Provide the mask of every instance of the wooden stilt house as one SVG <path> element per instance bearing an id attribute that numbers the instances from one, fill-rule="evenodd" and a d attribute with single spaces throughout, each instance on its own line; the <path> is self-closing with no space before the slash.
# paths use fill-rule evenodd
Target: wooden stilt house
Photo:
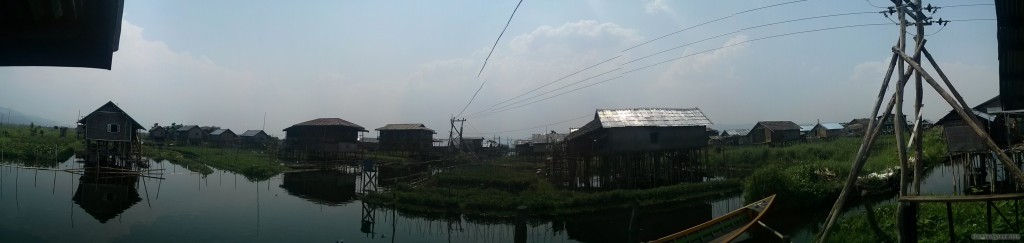
<path id="1" fill-rule="evenodd" d="M 85 149 L 85 160 L 88 165 L 98 165 L 106 167 L 133 168 L 143 165 L 142 154 L 142 144 L 139 132 L 145 128 L 112 102 L 108 102 L 78 121 L 83 130 Z"/>

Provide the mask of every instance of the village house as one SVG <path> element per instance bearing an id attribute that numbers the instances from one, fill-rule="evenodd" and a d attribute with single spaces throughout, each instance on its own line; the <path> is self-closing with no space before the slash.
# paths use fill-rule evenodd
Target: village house
<path id="1" fill-rule="evenodd" d="M 202 143 L 206 137 L 207 133 L 198 126 L 194 125 L 188 126 L 183 126 L 175 130 L 175 138 L 176 142 L 180 145 L 198 145 Z"/>
<path id="2" fill-rule="evenodd" d="M 223 146 L 225 147 L 234 145 L 237 139 L 237 137 L 235 133 L 229 129 L 217 129 L 210 133 L 208 139 L 209 143 L 219 146 Z"/>
<path id="3" fill-rule="evenodd" d="M 760 121 L 754 125 L 749 134 L 752 143 L 757 144 L 774 144 L 772 145 L 784 144 L 788 142 L 798 141 L 801 139 L 800 132 L 801 127 L 792 121 Z"/>
<path id="4" fill-rule="evenodd" d="M 868 125 L 871 119 L 867 118 L 857 118 L 850 121 L 844 124 L 843 133 L 847 136 L 863 136 Z"/>
<path id="5" fill-rule="evenodd" d="M 822 139 L 833 138 L 838 137 L 843 135 L 843 128 L 844 128 L 841 124 L 837 123 L 818 123 L 812 128 L 811 137 L 816 138 Z"/>
<path id="6" fill-rule="evenodd" d="M 168 132 L 167 129 L 157 124 L 153 124 L 155 125 L 148 131 L 148 138 L 152 141 L 158 142 L 162 142 L 166 140 L 168 136 Z"/>
<path id="7" fill-rule="evenodd" d="M 992 139 L 998 146 L 1003 147 L 1020 141 L 1019 134 L 1022 132 L 1017 127 L 1016 134 L 1011 126 L 1019 126 L 1016 120 L 1020 118 L 1018 115 L 1003 113 L 1000 98 L 997 96 L 976 106 L 969 110 L 973 118 Z M 941 126 L 946 140 L 947 150 L 950 155 L 955 155 L 963 153 L 970 153 L 985 152 L 988 148 L 985 143 L 961 117 L 955 110 L 952 110 L 935 123 L 936 126 Z M 1008 119 L 1012 121 L 1007 122 Z"/>
<path id="8" fill-rule="evenodd" d="M 452 144 L 457 148 L 463 149 L 467 151 L 480 151 L 483 147 L 483 143 L 486 138 L 480 137 L 462 137 L 461 141 L 465 142 L 465 146 L 461 146 L 459 138 L 452 140 Z"/>
<path id="9" fill-rule="evenodd" d="M 751 129 L 732 129 L 728 130 L 724 130 L 721 135 L 724 144 L 735 145 L 741 145 L 750 144 L 750 138 L 748 135 Z"/>
<path id="10" fill-rule="evenodd" d="M 298 156 L 318 160 L 333 160 L 345 157 L 349 157 L 347 153 L 353 153 L 358 152 L 358 142 L 359 132 L 368 132 L 363 127 L 340 118 L 319 118 L 293 125 L 283 130 L 286 134 L 284 146 L 284 152 L 292 156 Z"/>
<path id="11" fill-rule="evenodd" d="M 547 154 L 558 150 L 557 148 L 558 144 L 564 140 L 568 134 L 562 134 L 552 131 L 550 133 L 542 134 L 532 134 L 530 140 L 523 140 L 519 143 L 516 144 L 517 153 L 526 154 Z"/>
<path id="12" fill-rule="evenodd" d="M 678 109 L 672 108 L 641 108 L 637 109 L 601 109 L 596 111 L 594 119 L 567 136 L 568 149 L 571 153 L 581 155 L 604 154 L 624 152 L 646 152 L 695 149 L 705 147 L 708 140 L 706 126 L 711 125 L 711 121 L 697 108 Z"/>
<path id="13" fill-rule="evenodd" d="M 890 114 L 886 120 L 881 123 L 881 134 L 887 135 L 891 135 L 895 134 L 895 114 Z M 912 121 L 906 120 L 907 116 L 903 114 L 903 118 L 904 124 L 903 131 L 909 133 L 912 126 L 910 123 Z M 876 117 L 876 121 L 880 120 L 883 117 L 881 116 Z"/>
<path id="14" fill-rule="evenodd" d="M 803 139 L 804 138 L 812 137 L 811 132 L 815 125 L 799 125 L 800 129 L 800 135 Z"/>
<path id="15" fill-rule="evenodd" d="M 270 137 L 265 131 L 261 130 L 247 130 L 238 136 L 240 141 L 243 146 L 251 148 L 259 148 L 264 146 L 270 141 Z"/>
<path id="16" fill-rule="evenodd" d="M 145 128 L 112 102 L 108 102 L 96 110 L 77 121 L 83 132 L 86 155 L 85 159 L 87 164 L 122 167 L 133 168 L 142 163 L 140 130 L 144 130 Z"/>
<path id="17" fill-rule="evenodd" d="M 388 124 L 385 126 L 374 130 L 378 131 L 379 150 L 384 151 L 397 151 L 416 152 L 429 150 L 432 146 L 433 138 L 435 131 L 426 127 L 422 124 Z"/>
<path id="18" fill-rule="evenodd" d="M 362 137 L 360 138 L 359 139 L 359 147 L 361 150 L 368 151 L 378 151 L 380 147 L 379 139 L 375 138 L 366 137 Z"/>

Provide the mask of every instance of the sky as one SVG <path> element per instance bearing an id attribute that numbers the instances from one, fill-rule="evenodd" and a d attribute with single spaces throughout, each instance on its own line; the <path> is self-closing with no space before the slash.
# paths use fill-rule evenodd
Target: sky
<path id="1" fill-rule="evenodd" d="M 519 1 L 260 1 L 136 1 L 125 1 L 119 51 L 114 53 L 112 70 L 52 67 L 0 67 L 0 105 L 72 125 L 80 113 L 84 115 L 111 100 L 144 125 L 177 123 L 219 126 L 237 131 L 262 128 L 281 138 L 287 126 L 321 117 L 338 117 L 372 130 L 390 123 L 423 123 L 437 131 L 435 138 L 447 138 L 449 119 L 465 108 L 465 132 L 471 136 L 522 138 L 547 131 L 565 132 L 586 123 L 598 108 L 700 108 L 719 129 L 745 128 L 761 120 L 789 120 L 797 123 L 844 122 L 869 114 L 899 34 L 895 23 L 878 13 L 886 1 L 808 0 L 745 12 L 755 8 L 790 2 L 786 0 L 684 1 L 649 0 L 633 1 L 523 1 L 499 41 L 495 42 Z M 945 26 L 926 26 L 927 47 L 970 106 L 988 100 L 998 93 L 998 57 L 994 7 L 991 1 L 924 1 L 935 6 L 970 5 L 941 8 L 932 17 L 954 21 Z M 949 111 L 949 106 L 926 85 L 923 116 L 934 121 Z M 881 24 L 785 35 L 804 31 L 866 24 Z M 777 22 L 833 14 L 848 14 L 761 26 Z M 480 73 L 493 44 L 495 49 Z"/>

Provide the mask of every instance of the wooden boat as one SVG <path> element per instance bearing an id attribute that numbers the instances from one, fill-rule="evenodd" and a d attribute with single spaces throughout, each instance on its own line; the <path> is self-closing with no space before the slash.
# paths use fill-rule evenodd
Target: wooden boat
<path id="1" fill-rule="evenodd" d="M 758 222 L 773 202 L 775 194 L 768 197 L 742 207 L 727 214 L 690 228 L 661 238 L 650 242 L 660 243 L 661 242 L 731 242 L 741 235 Z"/>

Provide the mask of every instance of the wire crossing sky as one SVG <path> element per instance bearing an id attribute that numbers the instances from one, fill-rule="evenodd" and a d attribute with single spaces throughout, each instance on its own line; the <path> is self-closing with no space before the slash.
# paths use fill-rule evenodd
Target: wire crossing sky
<path id="1" fill-rule="evenodd" d="M 72 126 L 79 110 L 88 112 L 111 100 L 143 124 L 177 124 L 215 126 L 237 130 L 261 129 L 282 138 L 286 127 L 312 119 L 338 117 L 370 129 L 396 123 L 421 123 L 435 130 L 445 130 L 452 115 L 469 118 L 475 132 L 518 138 L 553 131 L 562 133 L 585 124 L 584 118 L 552 124 L 600 109 L 650 107 L 698 107 L 715 122 L 715 129 L 748 128 L 760 120 L 789 120 L 800 124 L 848 121 L 866 114 L 886 70 L 897 29 L 883 14 L 888 1 L 804 1 L 780 0 L 692 1 L 637 0 L 633 1 L 534 1 L 528 2 L 455 0 L 398 2 L 314 0 L 300 4 L 266 1 L 176 1 L 138 0 L 125 3 L 118 51 L 114 53 L 112 70 L 28 67 L 0 67 L 0 106 Z M 926 27 L 929 49 L 970 105 L 993 98 L 999 88 L 995 11 L 990 1 L 934 1 L 924 2 L 940 8 L 929 16 L 954 22 Z M 941 106 L 924 106 L 924 117 L 934 121 L 949 111 Z M 927 95 L 925 104 L 942 103 L 941 97 Z"/>

